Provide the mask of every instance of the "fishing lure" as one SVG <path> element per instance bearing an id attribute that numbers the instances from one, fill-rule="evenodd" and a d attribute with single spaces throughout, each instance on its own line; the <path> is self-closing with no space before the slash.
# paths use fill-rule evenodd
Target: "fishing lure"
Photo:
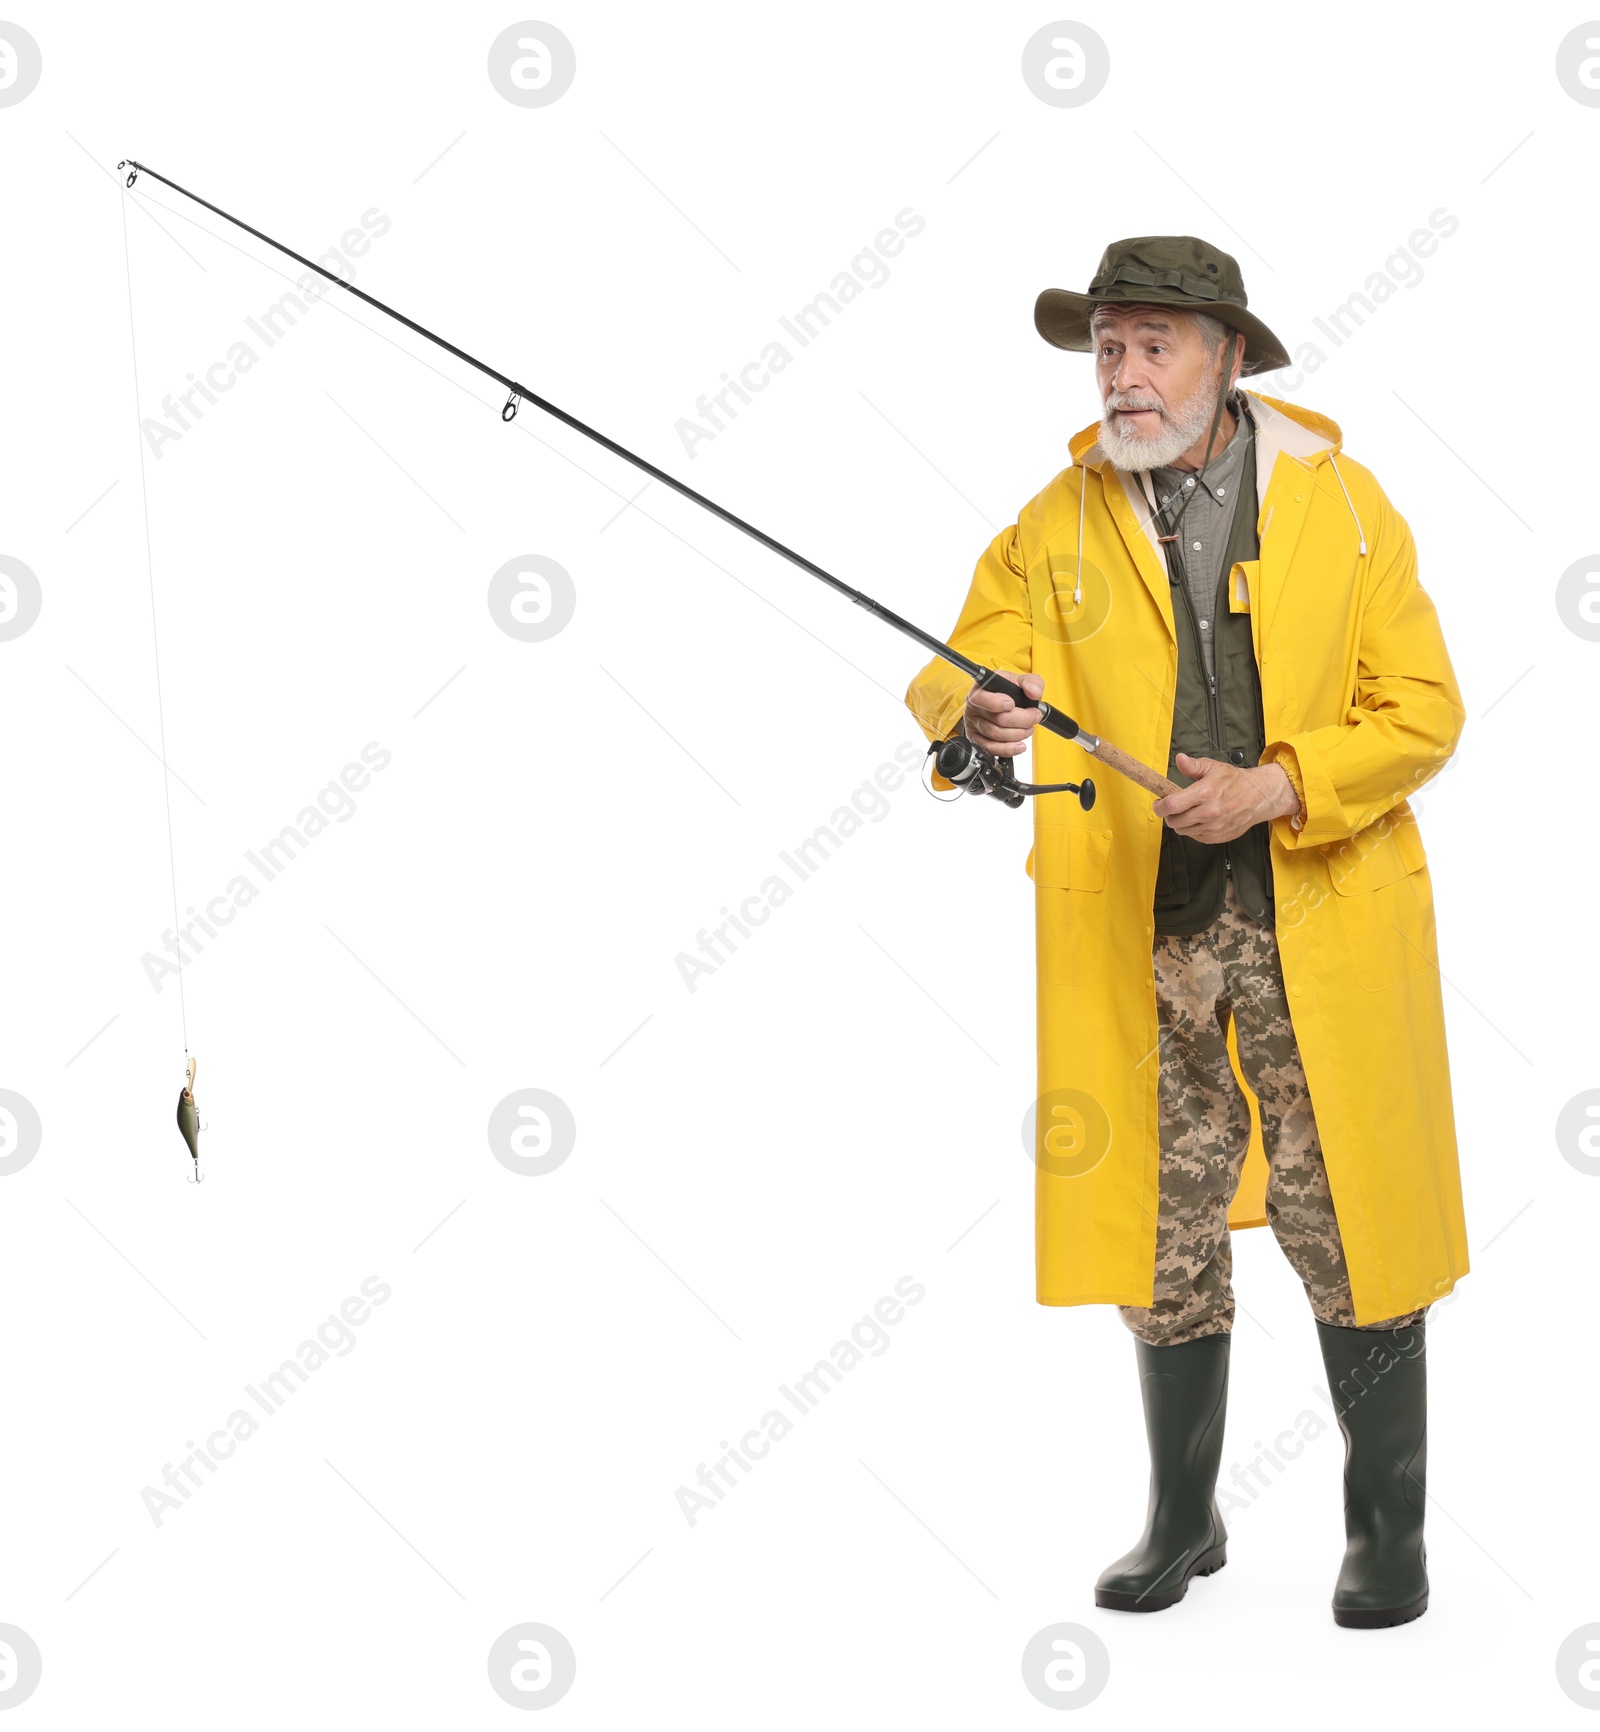
<path id="1" fill-rule="evenodd" d="M 197 1183 L 204 1182 L 199 1170 L 199 1137 L 201 1129 L 193 1089 L 197 1065 L 192 1055 L 187 1061 L 185 1086 L 181 1090 L 177 1108 L 176 1122 L 194 1162 L 194 1177 L 188 1182 Z"/>

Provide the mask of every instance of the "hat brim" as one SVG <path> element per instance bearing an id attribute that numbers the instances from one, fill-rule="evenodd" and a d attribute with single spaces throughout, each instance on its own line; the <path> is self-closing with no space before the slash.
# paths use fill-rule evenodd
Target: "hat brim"
<path id="1" fill-rule="evenodd" d="M 1289 356 L 1273 332 L 1247 309 L 1225 302 L 1199 302 L 1195 298 L 1152 287 L 1135 295 L 1094 295 L 1059 289 L 1047 289 L 1038 296 L 1035 307 L 1035 326 L 1041 336 L 1055 347 L 1085 353 L 1091 349 L 1090 319 L 1095 306 L 1125 304 L 1158 305 L 1186 312 L 1207 314 L 1245 336 L 1244 370 L 1252 374 L 1290 366 Z"/>

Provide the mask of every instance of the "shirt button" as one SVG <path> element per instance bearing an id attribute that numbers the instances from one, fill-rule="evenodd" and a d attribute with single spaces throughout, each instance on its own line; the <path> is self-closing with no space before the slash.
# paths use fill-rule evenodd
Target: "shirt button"
<path id="1" fill-rule="evenodd" d="M 1242 766 L 1245 762 L 1245 753 L 1243 749 L 1235 748 L 1229 754 L 1231 762 L 1237 766 Z"/>
<path id="2" fill-rule="evenodd" d="M 1296 998 L 1303 996 L 1303 986 L 1299 984 L 1295 984 L 1291 989 L 1292 995 Z"/>
<path id="3" fill-rule="evenodd" d="M 1303 502 L 1304 496 L 1299 494 L 1295 495 L 1295 503 Z"/>
<path id="4" fill-rule="evenodd" d="M 1197 540 L 1192 543 L 1192 549 L 1197 552 L 1202 551 L 1202 541 Z"/>
<path id="5" fill-rule="evenodd" d="M 1216 490 L 1217 496 L 1219 499 L 1225 497 L 1226 492 L 1226 488 L 1220 485 Z"/>
<path id="6" fill-rule="evenodd" d="M 1193 488 L 1195 484 L 1194 478 L 1190 477 L 1184 484 L 1186 488 Z"/>
<path id="7" fill-rule="evenodd" d="M 1208 628 L 1209 622 L 1206 620 L 1199 620 L 1199 629 L 1204 630 Z"/>

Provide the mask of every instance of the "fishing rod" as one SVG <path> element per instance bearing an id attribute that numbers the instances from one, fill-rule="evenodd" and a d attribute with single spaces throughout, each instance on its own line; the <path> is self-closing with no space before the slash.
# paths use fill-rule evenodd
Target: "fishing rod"
<path id="1" fill-rule="evenodd" d="M 1085 729 L 1068 714 L 1041 700 L 1031 700 L 1019 684 L 969 658 L 735 514 L 545 398 L 296 251 L 137 160 L 127 158 L 116 166 L 127 171 L 125 186 L 131 190 L 141 172 L 220 217 L 408 328 L 506 389 L 509 394 L 500 414 L 504 423 L 514 420 L 521 401 L 531 404 L 766 547 L 972 678 L 979 688 L 1009 697 L 1018 709 L 1038 708 L 1042 728 L 1076 743 L 1095 758 L 1152 793 L 1163 796 L 1179 790 L 1168 778 Z M 1012 759 L 993 756 L 959 732 L 928 747 L 938 773 L 964 792 L 993 796 L 1014 809 L 1030 796 L 1063 791 L 1077 795 L 1083 810 L 1091 809 L 1096 795 L 1093 781 L 1032 784 L 1016 780 Z"/>

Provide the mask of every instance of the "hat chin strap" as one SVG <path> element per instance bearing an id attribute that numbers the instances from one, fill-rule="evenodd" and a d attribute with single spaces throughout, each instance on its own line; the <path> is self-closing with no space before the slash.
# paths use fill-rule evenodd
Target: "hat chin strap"
<path id="1" fill-rule="evenodd" d="M 1234 338 L 1236 334 L 1230 331 L 1226 358 L 1222 362 L 1219 381 L 1219 389 L 1205 452 L 1202 459 L 1201 470 L 1203 471 L 1210 459 L 1213 445 L 1221 420 L 1230 386 L 1230 375 L 1232 367 Z"/>

